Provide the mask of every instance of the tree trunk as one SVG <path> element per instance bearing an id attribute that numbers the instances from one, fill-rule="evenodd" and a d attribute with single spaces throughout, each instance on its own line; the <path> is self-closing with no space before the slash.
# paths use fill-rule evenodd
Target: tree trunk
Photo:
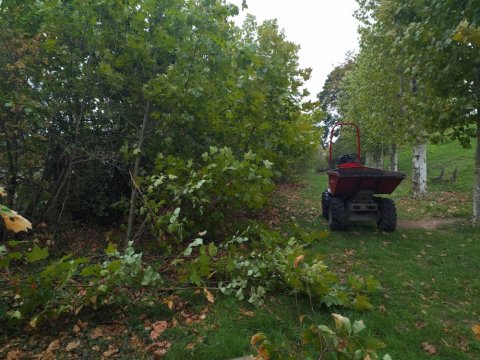
<path id="1" fill-rule="evenodd" d="M 383 159 L 383 149 L 377 149 L 373 154 L 373 167 L 377 169 L 382 169 L 384 168 Z"/>
<path id="2" fill-rule="evenodd" d="M 369 167 L 373 167 L 373 154 L 370 150 L 369 152 L 366 152 L 365 157 L 365 166 Z"/>
<path id="3" fill-rule="evenodd" d="M 477 133 L 476 131 L 477 138 L 477 142 L 475 156 L 475 179 L 473 197 L 473 224 L 477 226 L 480 222 L 480 114 L 479 112 L 477 122 Z"/>
<path id="4" fill-rule="evenodd" d="M 140 167 L 141 156 L 141 152 L 143 148 L 144 141 L 146 129 L 148 123 L 150 108 L 150 101 L 148 100 L 145 106 L 144 115 L 142 125 L 140 130 L 138 146 L 139 153 L 135 161 L 134 168 L 131 181 L 131 195 L 129 213 L 127 225 L 126 241 L 128 242 L 131 241 L 135 216 L 135 205 L 137 197 L 137 190 L 136 186 L 135 181 L 138 175 Z"/>
<path id="5" fill-rule="evenodd" d="M 427 153 L 426 154 L 427 147 L 426 142 L 416 144 L 413 149 L 412 166 L 412 187 L 413 197 L 421 197 L 426 195 L 427 191 L 427 165 L 426 161 Z"/>
<path id="6" fill-rule="evenodd" d="M 389 147 L 389 170 L 392 171 L 397 172 L 398 170 L 398 148 L 397 144 L 391 144 Z"/>

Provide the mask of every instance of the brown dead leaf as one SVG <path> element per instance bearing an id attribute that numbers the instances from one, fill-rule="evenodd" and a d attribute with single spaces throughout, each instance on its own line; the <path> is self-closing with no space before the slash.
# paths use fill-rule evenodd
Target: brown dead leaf
<path id="1" fill-rule="evenodd" d="M 59 349 L 60 345 L 60 341 L 61 340 L 57 339 L 53 341 L 52 341 L 49 345 L 46 351 L 52 353 L 53 353 Z"/>
<path id="2" fill-rule="evenodd" d="M 207 299 L 210 303 L 214 303 L 215 301 L 214 296 L 206 287 L 202 290 L 204 290 L 204 293 Z"/>
<path id="3" fill-rule="evenodd" d="M 117 353 L 118 353 L 119 349 L 113 346 L 114 345 L 109 345 L 109 347 L 107 351 L 103 352 L 103 356 L 106 358 L 107 358 Z"/>
<path id="4" fill-rule="evenodd" d="M 294 268 L 297 268 L 300 263 L 304 261 L 305 256 L 303 255 L 299 255 L 299 256 L 295 258 L 294 263 Z"/>
<path id="5" fill-rule="evenodd" d="M 75 341 L 73 341 L 68 343 L 65 349 L 68 352 L 75 350 L 79 347 L 80 347 L 80 343 L 81 344 L 79 340 Z"/>
<path id="6" fill-rule="evenodd" d="M 96 339 L 101 337 L 106 338 L 113 336 L 118 336 L 122 334 L 126 329 L 124 326 L 113 324 L 101 324 L 103 325 L 98 325 L 92 332 L 90 337 L 92 338 L 90 339 Z"/>
<path id="7" fill-rule="evenodd" d="M 160 349 L 155 351 L 154 351 L 153 355 L 154 359 L 159 359 L 165 355 L 166 355 L 167 351 L 166 349 Z"/>
<path id="8" fill-rule="evenodd" d="M 150 338 L 153 340 L 157 339 L 168 327 L 168 325 L 167 321 L 157 321 L 156 323 L 152 324 L 152 330 L 150 334 Z"/>
<path id="9" fill-rule="evenodd" d="M 415 325 L 416 327 L 420 329 L 426 326 L 426 322 L 425 322 L 419 321 L 421 322 L 417 322 Z"/>
<path id="10" fill-rule="evenodd" d="M 351 249 L 353 250 L 344 249 L 346 250 L 344 252 L 346 257 L 351 256 L 355 254 L 355 250 Z"/>
<path id="11" fill-rule="evenodd" d="M 172 322 L 172 327 L 176 327 L 178 326 L 178 322 L 175 317 L 173 317 Z"/>
<path id="12" fill-rule="evenodd" d="M 266 338 L 265 334 L 261 333 L 256 333 L 258 334 L 253 335 L 250 341 L 250 343 L 252 346 L 256 346 L 257 343 L 266 339 Z"/>
<path id="13" fill-rule="evenodd" d="M 194 342 L 187 344 L 186 349 L 191 350 L 192 350 L 196 347 L 195 346 L 203 342 L 204 341 L 204 337 L 203 336 L 199 336 Z"/>
<path id="14" fill-rule="evenodd" d="M 20 360 L 24 358 L 23 356 L 23 352 L 22 351 L 18 349 L 13 349 L 15 350 L 11 350 L 7 353 L 6 360 Z"/>
<path id="15" fill-rule="evenodd" d="M 75 334 L 79 333 L 81 330 L 81 329 L 78 325 L 74 325 L 73 329 L 72 330 Z"/>
<path id="16" fill-rule="evenodd" d="M 384 305 L 380 305 L 378 308 L 381 313 L 386 313 L 386 311 L 387 311 L 385 306 Z"/>
<path id="17" fill-rule="evenodd" d="M 422 345 L 423 350 L 427 353 L 431 355 L 433 355 L 437 354 L 437 351 L 434 345 L 430 344 L 426 342 L 423 342 Z"/>
<path id="18" fill-rule="evenodd" d="M 153 351 L 154 358 L 157 359 L 165 355 L 167 352 L 171 347 L 171 342 L 167 341 L 162 341 L 160 342 L 156 342 L 148 346 L 145 350 L 149 352 Z"/>
<path id="19" fill-rule="evenodd" d="M 254 317 L 255 315 L 256 314 L 252 311 L 249 311 L 242 308 L 241 307 L 240 312 L 241 314 L 248 317 Z"/>
<path id="20" fill-rule="evenodd" d="M 88 324 L 88 322 L 82 322 L 80 319 L 79 321 L 78 319 L 77 324 L 80 328 L 81 330 L 85 330 L 87 328 Z"/>
<path id="21" fill-rule="evenodd" d="M 144 347 L 143 346 L 143 342 L 141 338 L 137 335 L 133 335 L 130 339 L 130 345 L 131 347 L 136 349 Z"/>
<path id="22" fill-rule="evenodd" d="M 480 341 L 480 324 L 475 324 L 477 325 L 472 326 L 472 330 L 475 335 L 476 339 Z"/>

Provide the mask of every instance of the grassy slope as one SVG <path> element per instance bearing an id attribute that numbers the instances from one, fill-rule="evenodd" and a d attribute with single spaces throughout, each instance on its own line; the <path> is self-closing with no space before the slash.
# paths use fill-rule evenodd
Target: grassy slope
<path id="1" fill-rule="evenodd" d="M 410 195 L 411 185 L 411 148 L 403 148 L 399 154 L 399 171 L 406 173 L 407 178 L 397 189 L 392 196 L 399 206 L 399 216 L 404 219 L 415 219 L 421 217 L 467 217 L 472 215 L 472 197 L 474 174 L 474 149 L 464 149 L 457 141 L 445 144 L 437 145 L 429 144 L 427 148 L 427 175 L 429 179 L 438 176 L 443 166 L 445 170 L 444 179 L 450 179 L 455 167 L 457 171 L 457 181 L 453 184 L 434 184 L 429 180 L 427 186 L 428 194 L 425 199 L 411 199 Z"/>

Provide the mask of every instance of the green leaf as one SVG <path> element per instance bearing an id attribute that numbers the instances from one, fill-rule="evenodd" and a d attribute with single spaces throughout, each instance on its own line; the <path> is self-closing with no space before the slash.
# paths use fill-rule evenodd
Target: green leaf
<path id="1" fill-rule="evenodd" d="M 365 278 L 365 280 L 367 288 L 367 292 L 372 293 L 373 293 L 379 290 L 381 286 L 380 282 L 375 278 L 372 276 L 370 275 Z"/>
<path id="2" fill-rule="evenodd" d="M 8 245 L 11 247 L 15 247 L 20 244 L 23 243 L 24 243 L 24 241 L 20 241 L 10 240 L 9 242 L 8 240 Z"/>
<path id="3" fill-rule="evenodd" d="M 208 252 L 211 257 L 212 257 L 216 256 L 217 252 L 217 248 L 213 242 L 211 243 L 209 243 L 208 248 Z"/>
<path id="4" fill-rule="evenodd" d="M 97 265 L 92 265 L 85 267 L 80 273 L 81 276 L 86 276 L 97 275 L 100 273 L 101 269 L 101 267 Z"/>
<path id="5" fill-rule="evenodd" d="M 363 321 L 361 320 L 359 321 L 355 321 L 352 328 L 354 334 L 358 334 L 359 333 L 366 328 Z"/>
<path id="6" fill-rule="evenodd" d="M 118 245 L 116 244 L 114 244 L 110 242 L 108 246 L 105 250 L 105 253 L 108 255 L 113 255 L 118 253 L 118 249 L 117 251 Z"/>
<path id="7" fill-rule="evenodd" d="M 47 247 L 43 248 L 44 249 L 41 248 L 36 244 L 35 243 L 31 251 L 26 253 L 25 256 L 28 262 L 31 263 L 42 260 L 48 257 L 49 253 Z"/>
<path id="8" fill-rule="evenodd" d="M 22 315 L 20 311 L 18 310 L 15 311 L 10 314 L 11 319 L 12 318 L 19 319 L 22 319 Z"/>
<path id="9" fill-rule="evenodd" d="M 11 252 L 9 253 L 8 253 L 7 257 L 11 259 L 19 260 L 20 259 L 23 257 L 23 253 L 19 252 Z"/>
<path id="10" fill-rule="evenodd" d="M 356 310 L 359 311 L 371 310 L 373 309 L 373 305 L 370 303 L 367 296 L 362 294 L 357 294 L 354 301 L 354 305 Z"/>

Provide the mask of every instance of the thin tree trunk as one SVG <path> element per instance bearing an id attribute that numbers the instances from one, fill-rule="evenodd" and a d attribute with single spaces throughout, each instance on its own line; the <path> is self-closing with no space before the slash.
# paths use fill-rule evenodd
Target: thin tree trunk
<path id="1" fill-rule="evenodd" d="M 480 112 L 477 115 L 477 133 L 476 131 L 477 142 L 475 156 L 475 179 L 473 197 L 473 224 L 477 226 L 480 222 Z"/>
<path id="2" fill-rule="evenodd" d="M 18 141 L 17 136 L 14 130 L 9 132 L 6 124 L 3 120 L 1 127 L 5 137 L 6 149 L 8 161 L 8 167 L 6 188 L 7 196 L 6 205 L 11 208 L 15 207 L 14 206 L 14 200 L 16 192 L 16 188 L 18 183 Z M 15 126 L 17 122 L 18 113 L 16 113 L 13 122 Z"/>
<path id="3" fill-rule="evenodd" d="M 421 142 L 414 146 L 413 150 L 412 165 L 412 187 L 413 197 L 422 197 L 426 195 L 427 191 L 427 162 L 426 164 L 427 156 L 427 146 L 425 142 Z"/>
<path id="4" fill-rule="evenodd" d="M 149 115 L 150 111 L 150 99 L 146 103 L 144 113 L 142 125 L 140 130 L 138 146 L 139 154 L 138 154 L 134 164 L 134 168 L 132 176 L 131 193 L 129 213 L 127 225 L 127 229 L 126 238 L 127 243 L 131 240 L 132 236 L 134 220 L 135 220 L 135 205 L 137 197 L 137 190 L 136 186 L 134 182 L 138 175 L 140 167 L 141 157 L 141 153 L 143 149 L 143 145 L 144 141 L 146 128 L 148 124 Z"/>
<path id="5" fill-rule="evenodd" d="M 394 172 L 398 171 L 398 148 L 397 144 L 391 144 L 389 147 L 389 170 Z"/>
<path id="6" fill-rule="evenodd" d="M 383 159 L 383 149 L 377 149 L 373 154 L 373 167 L 378 169 L 382 169 L 384 168 Z"/>
<path id="7" fill-rule="evenodd" d="M 373 154 L 370 150 L 369 152 L 366 152 L 365 157 L 365 166 L 369 167 L 373 167 Z"/>

